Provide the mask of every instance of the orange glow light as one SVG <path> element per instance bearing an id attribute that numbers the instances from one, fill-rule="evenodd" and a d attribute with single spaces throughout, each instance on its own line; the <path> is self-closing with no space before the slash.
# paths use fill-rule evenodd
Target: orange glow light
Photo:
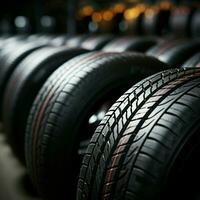
<path id="1" fill-rule="evenodd" d="M 102 17 L 101 13 L 97 12 L 94 12 L 92 16 L 92 19 L 94 22 L 98 22 L 102 21 Z"/>
<path id="2" fill-rule="evenodd" d="M 113 11 L 116 13 L 123 13 L 125 9 L 125 6 L 122 4 L 117 4 L 113 7 Z"/>
<path id="3" fill-rule="evenodd" d="M 124 13 L 124 18 L 127 20 L 131 20 L 136 18 L 142 13 L 146 10 L 146 6 L 143 4 L 138 4 L 138 5 L 132 8 L 126 9 Z"/>
<path id="4" fill-rule="evenodd" d="M 144 12 L 146 8 L 147 7 L 143 4 L 139 4 L 135 7 L 141 12 Z"/>
<path id="5" fill-rule="evenodd" d="M 95 11 L 94 10 L 91 6 L 86 6 L 82 8 L 81 11 L 80 11 L 82 16 L 88 16 L 93 15 L 91 14 Z"/>
<path id="6" fill-rule="evenodd" d="M 171 6 L 170 2 L 161 2 L 160 4 L 160 8 L 165 10 L 169 10 L 171 7 Z"/>
<path id="7" fill-rule="evenodd" d="M 103 14 L 103 19 L 106 21 L 111 21 L 112 20 L 114 15 L 113 14 L 112 12 L 108 10 L 109 11 L 105 11 Z"/>
<path id="8" fill-rule="evenodd" d="M 127 20 L 131 20 L 137 18 L 139 16 L 140 12 L 137 8 L 130 8 L 132 9 L 127 9 L 124 13 L 124 18 Z"/>

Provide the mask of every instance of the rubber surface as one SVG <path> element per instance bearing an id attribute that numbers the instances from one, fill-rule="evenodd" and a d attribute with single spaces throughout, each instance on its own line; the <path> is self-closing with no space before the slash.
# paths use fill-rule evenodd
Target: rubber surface
<path id="1" fill-rule="evenodd" d="M 169 37 L 165 38 L 164 39 L 164 40 L 160 42 L 155 46 L 149 49 L 146 53 L 148 55 L 149 55 L 153 56 L 158 57 L 166 51 L 171 48 L 180 44 L 183 44 L 187 42 L 187 40 L 182 38 L 181 39 L 172 37 L 171 36 L 168 38 Z"/>
<path id="2" fill-rule="evenodd" d="M 1 95 L 0 102 L 0 120 L 2 116 L 2 101 L 4 94 L 5 89 L 7 82 L 9 79 L 16 66 L 29 54 L 35 50 L 41 48 L 45 46 L 37 43 L 36 44 L 30 43 L 29 43 L 18 47 L 17 49 L 15 48 L 14 47 L 11 54 L 11 52 L 3 56 L 0 61 L 0 97 Z"/>
<path id="3" fill-rule="evenodd" d="M 90 36 L 86 34 L 82 34 L 80 35 L 76 35 L 72 36 L 67 40 L 65 44 L 69 47 L 73 48 L 76 47 L 80 47 L 82 42 L 87 38 Z"/>
<path id="4" fill-rule="evenodd" d="M 183 64 L 182 68 L 194 68 L 198 67 L 199 69 L 200 65 L 200 53 L 198 53 L 193 56 Z"/>
<path id="5" fill-rule="evenodd" d="M 106 52 L 120 52 L 131 51 L 144 52 L 146 51 L 151 47 L 157 44 L 158 40 L 158 38 L 154 37 L 137 37 L 126 36 L 113 40 L 104 46 L 102 50 Z"/>
<path id="6" fill-rule="evenodd" d="M 199 21 L 200 17 L 200 10 L 196 10 L 193 16 L 192 15 L 191 26 L 192 36 L 195 37 L 200 37 L 200 19 Z"/>
<path id="7" fill-rule="evenodd" d="M 174 35 L 181 36 L 189 36 L 191 33 L 191 28 L 190 26 L 192 22 L 192 18 L 193 12 L 190 8 L 184 7 L 179 7 L 181 8 L 177 8 L 173 9 L 169 20 L 170 31 L 173 32 Z"/>
<path id="8" fill-rule="evenodd" d="M 5 50 L 5 47 L 9 44 L 16 43 L 14 42 L 19 42 L 18 38 L 16 37 L 4 37 L 6 38 L 2 38 L 0 42 L 0 53 L 4 48 Z M 0 55 L 1 57 L 1 53 Z"/>
<path id="9" fill-rule="evenodd" d="M 162 43 L 161 43 L 147 51 L 147 55 L 150 55 L 155 57 L 164 62 L 169 64 L 172 68 L 181 67 L 182 64 L 193 55 L 198 52 L 199 52 L 200 48 L 200 40 L 187 40 L 177 39 L 179 40 L 166 41 Z"/>
<path id="10" fill-rule="evenodd" d="M 80 141 L 90 138 L 86 130 L 88 120 L 93 113 L 95 107 L 107 98 L 114 97 L 116 91 L 118 96 L 122 93 L 121 89 L 129 87 L 130 84 L 167 67 L 165 64 L 153 58 L 144 56 L 143 54 L 125 53 L 114 53 L 94 52 L 77 57 L 66 63 L 53 73 L 39 92 L 30 112 L 26 132 L 26 147 L 25 145 L 27 167 L 35 186 L 44 199 L 53 199 L 61 197 L 75 199 L 75 195 L 77 180 L 81 159 L 78 155 L 78 150 Z M 66 180 L 70 180 L 70 184 L 66 183 Z"/>
<path id="11" fill-rule="evenodd" d="M 137 35 L 141 35 L 145 34 L 143 32 L 143 27 L 142 25 L 144 17 L 144 12 L 140 12 L 137 18 L 132 19 L 130 23 L 130 32 Z"/>
<path id="12" fill-rule="evenodd" d="M 0 62 L 2 58 L 3 59 L 4 56 L 9 53 L 12 52 L 13 48 L 16 48 L 17 45 L 19 47 L 24 44 L 23 42 L 16 40 L 12 40 L 6 39 L 6 40 L 2 42 L 0 49 Z"/>
<path id="13" fill-rule="evenodd" d="M 25 129 L 28 116 L 31 106 L 39 90 L 42 86 L 45 81 L 50 75 L 55 70 L 62 64 L 72 58 L 88 51 L 83 49 L 69 49 L 65 47 L 60 47 L 54 48 L 50 47 L 46 47 L 35 51 L 29 55 L 21 62 L 13 73 L 11 77 L 8 82 L 7 86 L 5 90 L 5 95 L 3 101 L 3 123 L 6 134 L 13 151 L 18 158 L 24 163 L 25 162 L 24 149 L 24 145 Z"/>
<path id="14" fill-rule="evenodd" d="M 105 45 L 114 38 L 113 37 L 112 35 L 93 35 L 95 36 L 90 36 L 88 37 L 81 43 L 81 47 L 85 49 L 92 50 L 99 50 L 103 48 L 104 46 Z"/>
<path id="15" fill-rule="evenodd" d="M 199 135 L 200 123 L 200 69 L 180 70 L 175 69 L 162 72 L 154 75 L 136 84 L 117 100 L 116 102 L 110 109 L 96 130 L 90 142 L 83 160 L 78 185 L 77 196 L 77 200 L 91 200 L 95 199 L 118 200 L 122 199 L 127 200 L 166 200 L 172 197 L 176 199 L 197 199 L 198 183 L 194 181 L 200 178 L 198 159 L 196 159 L 200 149 Z"/>
<path id="16" fill-rule="evenodd" d="M 65 45 L 67 40 L 69 40 L 71 37 L 66 34 L 62 34 L 64 35 L 58 35 L 53 38 L 50 42 L 50 44 L 52 44 L 54 46 L 59 46 L 57 47 Z"/>
<path id="17" fill-rule="evenodd" d="M 146 10 L 144 15 L 143 22 L 142 27 L 143 25 L 143 31 L 145 34 L 152 35 L 162 35 L 168 28 L 168 23 L 170 14 L 169 10 L 162 10 L 158 8 L 151 8 Z"/>

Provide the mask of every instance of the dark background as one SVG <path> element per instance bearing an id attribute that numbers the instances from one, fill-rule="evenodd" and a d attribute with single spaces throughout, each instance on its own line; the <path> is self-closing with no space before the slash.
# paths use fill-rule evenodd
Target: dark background
<path id="1" fill-rule="evenodd" d="M 142 2 L 150 4 L 154 4 L 157 2 L 163 1 L 161 0 L 105 0 L 5 0 L 0 7 L 0 28 L 3 27 L 1 22 L 6 20 L 10 25 L 9 29 L 10 33 L 17 33 L 13 26 L 16 16 L 26 16 L 31 24 L 29 32 L 34 33 L 41 32 L 41 27 L 40 22 L 41 16 L 47 15 L 53 17 L 55 21 L 54 33 L 64 33 L 68 32 L 67 24 L 69 24 L 69 19 L 75 18 L 75 13 L 81 5 L 89 4 L 96 8 L 100 8 L 107 7 L 114 2 L 120 2 L 133 3 Z M 170 0 L 175 4 L 184 3 L 189 4 L 192 2 L 200 2 L 200 0 Z"/>

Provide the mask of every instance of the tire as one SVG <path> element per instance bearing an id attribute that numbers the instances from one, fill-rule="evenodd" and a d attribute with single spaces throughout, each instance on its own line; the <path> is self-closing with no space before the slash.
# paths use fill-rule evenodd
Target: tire
<path id="1" fill-rule="evenodd" d="M 34 51 L 40 48 L 44 47 L 44 45 L 29 43 L 18 47 L 17 49 L 15 48 L 12 49 L 12 52 L 9 53 L 4 55 L 1 59 L 0 62 L 0 94 L 1 98 L 0 99 L 0 121 L 2 117 L 2 100 L 7 82 L 9 79 L 16 66 L 29 54 Z"/>
<path id="2" fill-rule="evenodd" d="M 200 53 L 198 53 L 196 54 L 190 58 L 190 59 L 186 61 L 182 67 L 183 68 L 200 68 Z"/>
<path id="3" fill-rule="evenodd" d="M 144 52 L 148 50 L 151 47 L 157 44 L 158 40 L 156 37 L 131 37 L 126 36 L 124 37 L 123 37 L 113 40 L 103 47 L 105 48 L 101 49 L 106 52 L 120 52 L 131 51 Z"/>
<path id="4" fill-rule="evenodd" d="M 33 34 L 29 36 L 28 35 L 27 42 L 32 42 L 32 43 L 36 42 L 42 44 L 47 44 L 52 43 L 50 42 L 54 39 L 52 35 L 44 34 Z"/>
<path id="5" fill-rule="evenodd" d="M 178 45 L 180 44 L 184 44 L 188 41 L 185 39 L 179 39 L 175 37 L 171 36 L 168 36 L 164 38 L 164 40 L 159 43 L 155 46 L 149 49 L 146 53 L 146 54 L 151 56 L 158 57 L 164 53 L 169 49 L 173 48 L 173 47 Z"/>
<path id="6" fill-rule="evenodd" d="M 70 39 L 70 36 L 63 34 L 65 35 L 60 35 L 54 36 L 54 37 L 49 43 L 56 47 L 62 46 L 65 45 L 67 40 Z"/>
<path id="7" fill-rule="evenodd" d="M 92 50 L 90 51 L 95 50 L 99 50 L 103 48 L 107 43 L 113 39 L 113 36 L 111 35 L 97 35 L 95 36 L 91 36 L 87 38 L 82 42 L 81 47 L 85 49 Z"/>
<path id="8" fill-rule="evenodd" d="M 178 36 L 190 36 L 191 32 L 191 28 L 190 26 L 192 21 L 191 21 L 194 11 L 187 7 L 180 7 L 172 10 L 171 16 L 169 20 L 170 31 L 174 34 Z"/>
<path id="9" fill-rule="evenodd" d="M 172 40 L 171 42 L 167 41 L 159 44 L 156 46 L 151 48 L 146 54 L 157 58 L 163 62 L 167 63 L 168 64 L 172 67 L 174 68 L 178 67 L 177 68 L 181 67 L 186 60 L 187 60 L 196 53 L 199 52 L 200 46 L 200 40 L 182 40 L 177 39 L 179 40 Z"/>
<path id="10" fill-rule="evenodd" d="M 24 44 L 24 43 L 20 41 L 14 40 L 14 37 L 12 41 L 11 39 L 13 38 L 10 38 L 10 41 L 8 38 L 6 41 L 2 42 L 0 51 L 0 63 L 1 61 L 6 54 L 11 53 L 14 47 L 15 49 L 17 45 L 19 48 L 20 46 Z"/>
<path id="11" fill-rule="evenodd" d="M 193 38 L 194 37 L 200 37 L 200 20 L 199 22 L 200 14 L 200 10 L 196 10 L 196 11 L 192 17 L 191 24 L 191 29 Z"/>
<path id="12" fill-rule="evenodd" d="M 169 10 L 164 10 L 160 9 L 157 7 L 153 8 L 150 8 L 145 11 L 145 14 L 143 20 L 143 25 L 142 23 L 143 28 L 143 32 L 148 35 L 162 35 L 168 28 L 168 24 L 169 20 L 170 12 Z"/>
<path id="13" fill-rule="evenodd" d="M 138 17 L 135 18 L 130 21 L 130 32 L 136 35 L 144 35 L 142 23 L 143 23 L 144 15 L 144 11 L 141 11 L 138 16 Z"/>
<path id="14" fill-rule="evenodd" d="M 25 132 L 26 124 L 29 112 L 32 104 L 39 90 L 42 86 L 45 81 L 51 73 L 55 70 L 62 64 L 72 58 L 88 51 L 83 49 L 69 49 L 65 47 L 60 47 L 54 48 L 50 47 L 46 47 L 35 51 L 29 55 L 19 64 L 9 80 L 7 86 L 5 90 L 5 94 L 3 100 L 3 121 L 4 129 L 6 133 L 8 141 L 11 146 L 13 151 L 22 163 L 25 163 L 24 149 L 25 137 Z"/>
<path id="15" fill-rule="evenodd" d="M 72 36 L 67 40 L 65 44 L 67 44 L 65 45 L 71 48 L 75 48 L 76 46 L 76 48 L 81 46 L 81 44 L 87 37 L 88 39 L 88 35 L 87 34 L 84 34 L 80 35 L 76 35 Z"/>
<path id="16" fill-rule="evenodd" d="M 200 123 L 200 69 L 180 70 L 175 69 L 162 72 L 152 76 L 136 84 L 115 102 L 97 128 L 88 146 L 83 160 L 78 183 L 77 200 L 105 199 L 122 200 L 166 200 L 171 198 L 176 199 L 194 199 L 192 188 L 198 189 L 195 181 L 200 177 L 198 157 L 200 149 L 199 135 Z M 196 153 L 191 151 L 195 149 Z"/>
<path id="17" fill-rule="evenodd" d="M 11 41 L 11 38 L 1 38 L 0 45 L 0 54 L 2 50 L 5 49 L 5 45 L 9 45 L 8 44 L 17 42 L 14 37 Z M 1 57 L 1 53 L 0 55 Z M 12 42 L 12 40 L 13 40 L 13 41 Z"/>
<path id="18" fill-rule="evenodd" d="M 64 198 L 70 196 L 71 199 L 75 199 L 76 186 L 78 174 L 82 157 L 78 156 L 79 146 L 84 143 L 80 141 L 87 141 L 93 133 L 93 129 L 89 129 L 89 120 L 97 108 L 109 99 L 111 103 L 132 83 L 148 75 L 167 67 L 166 65 L 151 57 L 146 57 L 142 54 L 126 53 L 115 53 L 93 52 L 73 59 L 62 66 L 52 74 L 40 91 L 32 107 L 27 124 L 25 148 L 27 168 L 35 186 L 41 196 L 47 199 Z M 70 184 L 66 187 L 66 180 L 70 180 Z"/>

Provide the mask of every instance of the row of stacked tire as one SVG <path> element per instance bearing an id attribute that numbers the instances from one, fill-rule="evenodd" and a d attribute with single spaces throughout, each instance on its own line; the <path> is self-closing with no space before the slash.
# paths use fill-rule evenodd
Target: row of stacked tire
<path id="1" fill-rule="evenodd" d="M 54 36 L 33 35 L 29 36 L 2 36 L 0 42 L 0 111 L 3 130 L 15 156 L 25 165 L 35 188 L 40 196 L 45 199 L 135 199 L 145 200 L 156 199 L 200 199 L 198 184 L 200 176 L 198 158 L 200 151 L 199 133 L 200 127 L 200 40 L 182 38 L 145 36 L 141 37 L 131 36 L 116 37 L 109 35 Z"/>
<path id="2" fill-rule="evenodd" d="M 185 35 L 195 37 L 199 36 L 200 25 L 199 18 L 200 17 L 199 4 L 190 7 L 186 6 L 176 6 L 172 5 L 168 2 L 161 2 L 160 5 L 155 5 L 150 7 L 146 7 L 140 4 L 124 13 L 126 19 L 128 17 L 128 30 L 138 34 L 149 35 L 163 35 L 171 33 L 175 35 Z M 134 16 L 136 11 L 137 17 Z"/>

